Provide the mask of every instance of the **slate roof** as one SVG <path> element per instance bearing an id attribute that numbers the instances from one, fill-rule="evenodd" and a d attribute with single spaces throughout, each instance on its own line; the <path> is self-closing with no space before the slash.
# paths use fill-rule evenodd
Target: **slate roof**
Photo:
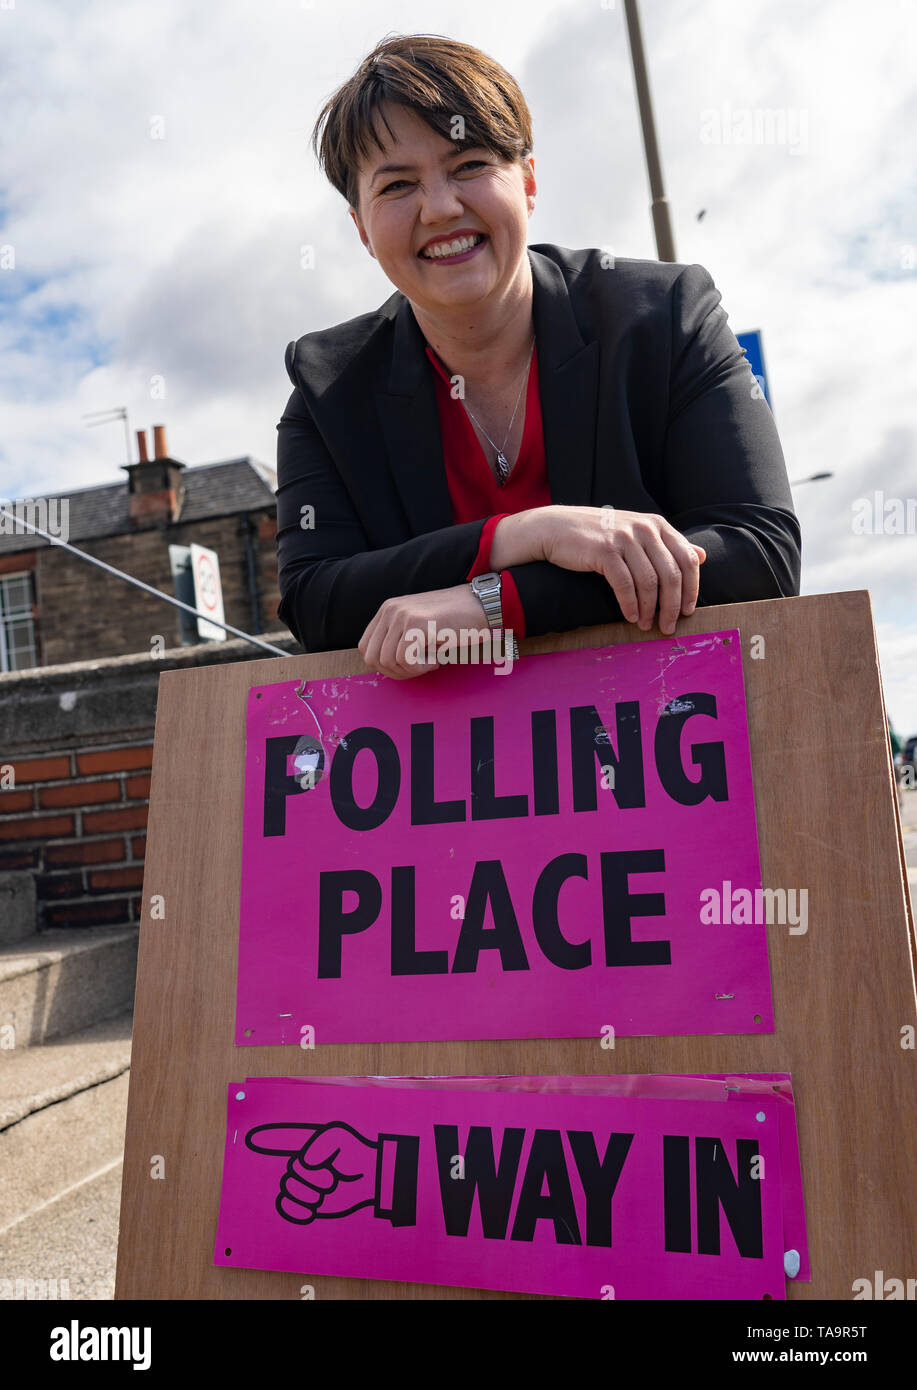
<path id="1" fill-rule="evenodd" d="M 210 518 L 275 507 L 275 496 L 267 477 L 274 478 L 272 470 L 255 464 L 248 456 L 211 464 L 185 467 L 181 475 L 185 493 L 181 512 L 176 524 L 192 523 Z M 67 501 L 69 510 L 69 543 L 79 546 L 80 542 L 136 532 L 139 528 L 130 523 L 128 501 L 128 477 L 121 482 L 90 487 L 53 495 L 55 502 Z M 50 542 L 27 532 L 8 534 L 0 532 L 0 555 L 49 546 Z M 0 505 L 15 513 L 14 502 L 41 501 L 37 498 L 10 499 L 0 495 Z M 41 526 L 41 517 L 24 510 L 26 518 Z M 13 523 L 0 516 L 0 525 L 9 530 Z M 57 527 L 50 525 L 44 528 L 53 534 Z"/>

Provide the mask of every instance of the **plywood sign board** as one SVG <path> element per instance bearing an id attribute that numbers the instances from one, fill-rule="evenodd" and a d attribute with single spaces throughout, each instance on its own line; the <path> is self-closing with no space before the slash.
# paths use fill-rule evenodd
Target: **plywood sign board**
<path id="1" fill-rule="evenodd" d="M 770 894 L 766 931 L 773 1002 L 773 1030 L 673 1036 L 559 1036 L 547 1019 L 543 1036 L 488 1039 L 325 1043 L 296 1036 L 286 1045 L 236 1045 L 236 1018 L 247 713 L 251 692 L 289 681 L 321 682 L 362 672 L 360 653 L 351 651 L 164 672 L 160 685 L 152 779 L 122 1200 L 116 1297 L 129 1299 L 518 1298 L 544 1295 L 312 1274 L 214 1265 L 229 1086 L 259 1077 L 561 1075 L 790 1073 L 795 1097 L 812 1281 L 786 1284 L 788 1298 L 852 1299 L 856 1281 L 884 1275 L 905 1278 L 917 1268 L 917 1185 L 913 1180 L 917 1097 L 914 943 L 870 603 L 864 591 L 703 608 L 679 623 L 676 639 L 737 630 L 745 691 L 761 881 Z M 664 640 L 622 623 L 522 642 L 522 657 Z M 720 892 L 720 919 L 706 930 L 725 934 L 749 931 L 724 876 L 707 886 Z M 405 698 L 417 703 L 425 681 L 450 682 L 464 673 L 444 670 L 416 678 Z"/>

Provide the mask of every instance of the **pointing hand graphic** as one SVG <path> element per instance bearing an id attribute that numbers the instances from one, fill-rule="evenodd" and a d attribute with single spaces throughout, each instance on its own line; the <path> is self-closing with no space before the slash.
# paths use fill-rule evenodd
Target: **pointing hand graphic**
<path id="1" fill-rule="evenodd" d="M 415 1223 L 417 1167 L 419 1140 L 416 1136 L 381 1135 L 375 1140 L 366 1138 L 345 1122 L 335 1121 L 321 1125 L 296 1123 L 258 1125 L 245 1136 L 246 1147 L 257 1153 L 288 1158 L 275 1205 L 278 1215 L 295 1224 L 307 1225 L 315 1220 L 343 1218 L 365 1207 L 373 1207 L 375 1216 L 389 1219 L 394 1226 Z"/>

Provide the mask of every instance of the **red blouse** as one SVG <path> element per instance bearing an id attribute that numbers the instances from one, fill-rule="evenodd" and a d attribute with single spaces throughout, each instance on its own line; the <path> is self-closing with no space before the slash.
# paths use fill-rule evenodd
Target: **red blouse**
<path id="1" fill-rule="evenodd" d="M 435 385 L 445 468 L 455 524 L 487 517 L 476 558 L 467 575 L 468 580 L 491 569 L 489 556 L 495 528 L 500 520 L 505 516 L 551 503 L 544 449 L 537 363 L 537 348 L 533 350 L 527 385 L 523 434 L 518 458 L 505 485 L 499 487 L 465 409 L 451 394 L 451 379 L 433 350 L 427 345 L 426 353 L 435 371 Z M 502 571 L 502 599 L 504 623 L 519 639 L 525 635 L 525 619 L 520 598 L 511 571 Z"/>

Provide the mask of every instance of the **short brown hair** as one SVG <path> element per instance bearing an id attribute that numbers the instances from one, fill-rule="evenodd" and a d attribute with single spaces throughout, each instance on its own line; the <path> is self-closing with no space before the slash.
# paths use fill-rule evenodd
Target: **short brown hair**
<path id="1" fill-rule="evenodd" d="M 327 178 L 354 209 L 358 206 L 358 166 L 370 153 L 369 139 L 382 150 L 373 120 L 377 111 L 391 133 L 380 107 L 384 101 L 402 105 L 416 112 L 436 133 L 452 139 L 454 117 L 464 118 L 465 138 L 454 141 L 457 150 L 481 145 L 507 160 L 523 162 L 532 154 L 532 117 L 517 82 L 503 67 L 477 48 L 437 35 L 398 35 L 380 41 L 355 72 L 326 102 L 313 129 L 312 147 Z"/>

